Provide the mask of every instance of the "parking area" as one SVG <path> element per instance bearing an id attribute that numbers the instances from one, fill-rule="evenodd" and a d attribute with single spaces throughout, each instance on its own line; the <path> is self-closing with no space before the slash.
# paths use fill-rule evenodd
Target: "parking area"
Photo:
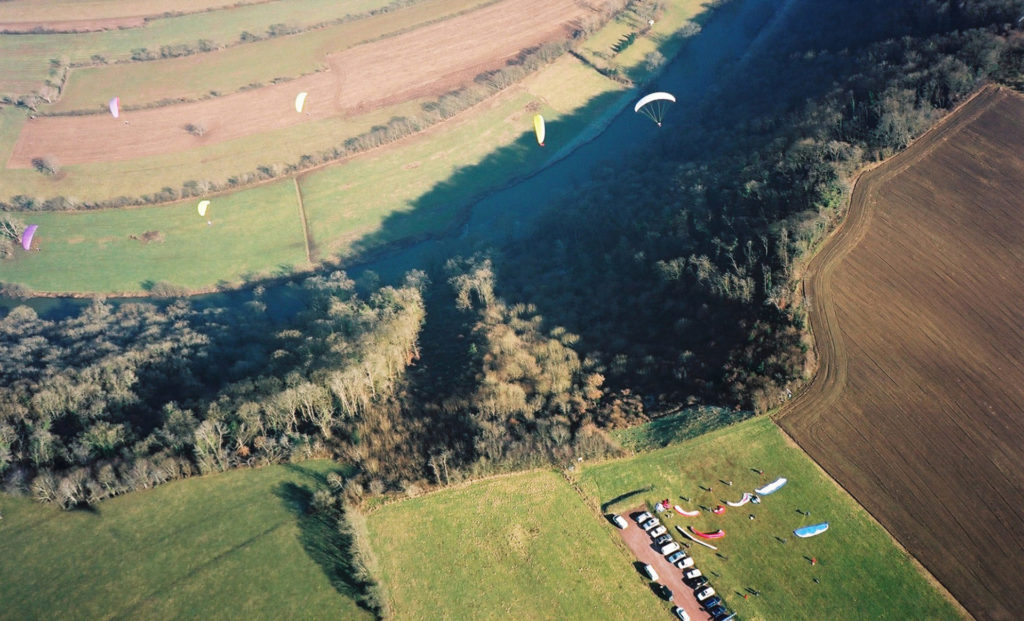
<path id="1" fill-rule="evenodd" d="M 692 621 L 705 621 L 712 618 L 698 604 L 693 590 L 683 582 L 683 570 L 669 563 L 665 556 L 661 555 L 650 537 L 636 521 L 636 516 L 645 511 L 645 507 L 638 507 L 622 513 L 629 525 L 618 532 L 638 560 L 637 570 L 639 571 L 642 564 L 650 564 L 658 574 L 658 582 L 669 588 L 673 595 L 672 604 L 685 610 Z M 673 536 L 683 547 L 683 551 L 689 553 L 688 542 L 680 541 L 681 537 Z"/>

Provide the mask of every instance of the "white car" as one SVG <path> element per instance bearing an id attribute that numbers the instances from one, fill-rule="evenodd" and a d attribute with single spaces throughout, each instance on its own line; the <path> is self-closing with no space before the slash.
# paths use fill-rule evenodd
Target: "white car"
<path id="1" fill-rule="evenodd" d="M 715 590 L 709 586 L 700 591 L 696 593 L 696 597 L 698 602 L 702 602 L 710 598 L 715 595 Z"/>
<path id="2" fill-rule="evenodd" d="M 656 527 L 661 525 L 660 521 L 656 518 L 651 518 L 645 522 L 641 525 L 644 530 L 648 531 Z"/>
<path id="3" fill-rule="evenodd" d="M 643 564 L 643 570 L 644 574 L 652 581 L 657 581 L 659 578 L 658 574 L 652 566 L 648 564 Z"/>
<path id="4" fill-rule="evenodd" d="M 693 580 L 697 578 L 702 576 L 701 570 L 695 568 L 690 570 L 683 573 L 684 579 L 688 580 Z"/>
<path id="5" fill-rule="evenodd" d="M 690 568 L 694 566 L 694 561 L 692 557 L 687 557 L 675 563 L 675 565 L 677 568 L 685 570 Z"/>
<path id="6" fill-rule="evenodd" d="M 682 607 L 675 606 L 672 611 L 675 616 L 681 621 L 690 621 L 690 617 Z"/>
<path id="7" fill-rule="evenodd" d="M 669 555 L 680 550 L 680 546 L 678 542 L 672 541 L 662 546 L 659 550 L 660 553 L 665 556 Z"/>
<path id="8" fill-rule="evenodd" d="M 647 533 L 653 538 L 658 537 L 667 533 L 667 528 L 663 525 L 655 527 Z"/>
<path id="9" fill-rule="evenodd" d="M 636 522 L 639 524 L 651 519 L 652 518 L 652 514 L 648 512 L 643 512 L 636 516 Z"/>
<path id="10" fill-rule="evenodd" d="M 628 526 L 628 522 L 623 516 L 619 515 L 614 515 L 611 520 L 618 528 L 622 529 L 626 529 Z"/>

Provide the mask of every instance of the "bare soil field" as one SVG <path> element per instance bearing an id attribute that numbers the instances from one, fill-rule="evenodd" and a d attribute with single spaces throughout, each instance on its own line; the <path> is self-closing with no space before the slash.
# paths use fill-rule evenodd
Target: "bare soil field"
<path id="1" fill-rule="evenodd" d="M 61 164 L 123 160 L 152 155 L 177 152 L 326 117 L 364 112 L 379 106 L 444 93 L 466 83 L 483 71 L 499 68 L 523 49 L 568 36 L 575 22 L 592 10 L 574 0 L 505 0 L 475 11 L 392 37 L 348 49 L 328 57 L 330 70 L 276 85 L 195 103 L 123 113 L 117 121 L 108 115 L 35 118 L 24 125 L 7 166 L 11 168 L 29 168 L 34 157 L 55 156 Z M 304 114 L 297 114 L 292 106 L 297 92 L 308 91 Z M 201 137 L 189 133 L 184 127 L 189 124 L 206 128 Z M 123 106 L 131 106 L 131 101 L 122 101 Z"/>
<path id="2" fill-rule="evenodd" d="M 1024 572 L 1020 571 L 1024 550 L 1024 303 L 1024 98 L 1006 89 L 986 88 L 904 152 L 859 177 L 846 221 L 811 262 L 804 280 L 816 350 L 821 366 L 813 381 L 778 417 L 779 424 L 936 576 L 975 617 L 987 619 L 1024 619 Z"/>

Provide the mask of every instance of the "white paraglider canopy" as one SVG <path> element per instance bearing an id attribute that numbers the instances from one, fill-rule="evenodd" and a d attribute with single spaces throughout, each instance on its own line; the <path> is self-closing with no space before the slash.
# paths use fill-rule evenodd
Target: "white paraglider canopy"
<path id="1" fill-rule="evenodd" d="M 294 103 L 296 112 L 301 113 L 304 106 L 305 101 L 308 94 L 307 92 L 300 92 L 297 96 Z"/>
<path id="2" fill-rule="evenodd" d="M 676 102 L 676 98 L 672 94 L 665 92 L 654 92 L 643 97 L 635 104 L 634 111 L 643 114 L 651 119 L 660 126 L 665 112 L 670 104 Z"/>

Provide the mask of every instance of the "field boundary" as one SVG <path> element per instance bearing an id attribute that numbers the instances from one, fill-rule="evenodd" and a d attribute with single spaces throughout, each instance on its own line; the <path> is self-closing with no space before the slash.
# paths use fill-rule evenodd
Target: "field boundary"
<path id="1" fill-rule="evenodd" d="M 303 197 L 297 176 L 293 176 L 292 178 L 297 200 L 298 209 L 303 232 L 305 248 L 305 252 L 307 263 L 312 263 L 311 252 L 311 245 L 308 220 L 304 207 Z"/>

